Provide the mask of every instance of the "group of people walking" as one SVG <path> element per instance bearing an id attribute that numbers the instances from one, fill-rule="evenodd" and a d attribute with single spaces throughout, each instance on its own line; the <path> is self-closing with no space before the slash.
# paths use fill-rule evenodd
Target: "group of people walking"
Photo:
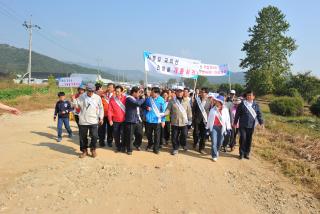
<path id="1" fill-rule="evenodd" d="M 217 161 L 220 151 L 226 152 L 229 146 L 230 151 L 234 150 L 237 133 L 240 133 L 239 148 L 239 158 L 249 158 L 253 132 L 257 123 L 263 126 L 263 120 L 259 106 L 254 100 L 254 94 L 251 90 L 246 92 L 243 99 L 235 96 L 235 91 L 231 90 L 229 96 L 225 97 L 223 93 L 210 93 L 206 87 L 191 93 L 188 88 L 178 87 L 174 90 L 168 89 L 161 89 L 157 87 L 142 89 L 138 87 L 133 87 L 126 93 L 121 85 L 116 86 L 112 83 L 108 84 L 105 92 L 99 84 L 89 84 L 78 87 L 78 94 L 74 95 L 71 102 L 65 101 L 65 95 L 59 93 L 59 100 L 56 105 L 55 112 L 55 119 L 58 115 L 58 141 L 61 141 L 62 126 L 63 122 L 71 138 L 72 132 L 67 119 L 70 111 L 74 111 L 76 121 L 79 127 L 80 148 L 81 152 L 80 158 L 88 157 L 88 147 L 92 157 L 96 157 L 97 143 L 101 147 L 107 146 L 111 147 L 115 146 L 115 152 L 124 152 L 131 156 L 134 148 L 140 152 L 145 129 L 148 143 L 145 149 L 158 155 L 163 145 L 168 145 L 171 137 L 172 147 L 171 155 L 178 155 L 179 149 L 188 150 L 187 140 L 189 131 L 193 126 L 193 148 L 205 155 L 205 143 L 210 137 L 211 143 L 211 155 L 213 161 Z M 88 136 L 91 140 L 89 145 Z"/>

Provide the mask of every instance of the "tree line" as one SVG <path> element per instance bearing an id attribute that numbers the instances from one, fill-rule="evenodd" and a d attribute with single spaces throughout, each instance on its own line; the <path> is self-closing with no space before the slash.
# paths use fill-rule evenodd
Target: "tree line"
<path id="1" fill-rule="evenodd" d="M 317 105 L 319 110 L 316 115 L 320 115 L 320 79 L 313 75 L 311 71 L 300 73 L 293 73 L 291 70 L 292 64 L 288 59 L 298 47 L 295 39 L 287 35 L 290 25 L 286 19 L 284 13 L 278 8 L 274 6 L 268 6 L 261 9 L 257 14 L 255 26 L 248 28 L 249 40 L 245 41 L 241 50 L 245 53 L 245 57 L 240 60 L 240 67 L 245 70 L 245 85 L 233 84 L 231 88 L 240 93 L 245 90 L 249 89 L 254 91 L 256 95 L 261 96 L 269 94 L 280 96 L 302 99 L 302 103 L 306 102 L 312 105 Z M 229 91 L 229 84 L 211 84 L 206 77 L 199 76 L 197 83 L 197 87 L 207 87 L 215 91 Z M 184 79 L 184 82 L 187 87 L 194 87 L 194 79 Z M 281 102 L 290 105 L 291 99 L 284 98 Z M 301 103 L 300 101 L 293 99 L 294 102 Z M 168 83 L 174 81 L 172 78 Z"/>

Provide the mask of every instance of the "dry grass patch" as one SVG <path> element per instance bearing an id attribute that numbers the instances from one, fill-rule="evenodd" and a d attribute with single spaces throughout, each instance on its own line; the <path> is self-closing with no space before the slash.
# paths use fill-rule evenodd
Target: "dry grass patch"
<path id="1" fill-rule="evenodd" d="M 319 121 L 313 117 L 286 117 L 276 116 L 269 113 L 267 108 L 263 105 L 261 105 L 265 117 L 266 125 L 266 130 L 261 130 L 257 129 L 254 141 L 254 145 L 256 154 L 263 159 L 273 163 L 281 173 L 290 178 L 292 182 L 305 188 L 319 199 L 320 199 L 320 134 L 317 128 Z M 298 121 L 310 121 L 308 122 L 300 122 Z M 311 120 L 312 124 L 309 123 Z"/>

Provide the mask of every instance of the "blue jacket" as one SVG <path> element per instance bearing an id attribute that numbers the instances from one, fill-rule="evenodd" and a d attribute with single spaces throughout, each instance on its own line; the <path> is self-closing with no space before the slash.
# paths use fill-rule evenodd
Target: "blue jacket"
<path id="1" fill-rule="evenodd" d="M 145 101 L 145 99 L 137 99 L 135 100 L 130 97 L 127 96 L 126 101 L 125 108 L 126 106 L 125 122 L 130 123 L 139 123 L 139 117 L 137 111 L 137 107 L 140 107 Z M 140 118 L 143 113 L 144 112 L 140 111 Z"/>
<path id="2" fill-rule="evenodd" d="M 159 123 L 158 117 L 156 115 L 153 109 L 152 108 L 151 99 L 153 99 L 152 97 L 148 97 L 145 102 L 144 107 L 149 107 L 152 109 L 149 111 L 143 111 L 145 112 L 146 120 L 147 123 Z M 164 113 L 166 109 L 166 103 L 164 99 L 160 96 L 159 96 L 155 99 L 155 103 L 158 108 L 158 109 L 160 113 Z M 165 122 L 165 116 L 161 117 L 161 122 Z"/>
<path id="3" fill-rule="evenodd" d="M 236 114 L 234 119 L 234 123 L 235 125 L 238 121 L 239 119 L 239 128 L 254 128 L 255 124 L 255 120 L 243 102 L 237 107 Z M 262 125 L 264 122 L 262 116 L 259 106 L 256 102 L 253 102 L 252 107 L 255 111 L 257 115 L 257 119 L 260 125 Z"/>

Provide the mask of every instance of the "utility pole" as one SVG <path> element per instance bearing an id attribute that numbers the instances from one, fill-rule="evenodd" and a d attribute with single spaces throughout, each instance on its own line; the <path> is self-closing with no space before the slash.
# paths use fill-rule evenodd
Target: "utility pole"
<path id="1" fill-rule="evenodd" d="M 98 81 L 102 81 L 101 72 L 100 65 L 101 59 L 99 58 L 96 59 L 97 61 L 98 68 L 97 66 L 98 70 L 97 68 L 98 72 L 97 77 Z"/>
<path id="2" fill-rule="evenodd" d="M 95 59 L 97 60 L 98 70 L 98 75 L 101 75 L 101 65 L 102 59 L 100 58 Z"/>
<path id="3" fill-rule="evenodd" d="M 31 84 L 31 65 L 32 59 L 31 61 L 32 53 L 32 29 L 34 28 L 41 29 L 40 26 L 36 25 L 32 25 L 32 20 L 31 22 L 32 17 L 31 15 L 30 20 L 28 24 L 26 20 L 22 25 L 29 31 L 29 58 L 27 72 L 29 75 L 28 80 L 28 84 Z"/>

